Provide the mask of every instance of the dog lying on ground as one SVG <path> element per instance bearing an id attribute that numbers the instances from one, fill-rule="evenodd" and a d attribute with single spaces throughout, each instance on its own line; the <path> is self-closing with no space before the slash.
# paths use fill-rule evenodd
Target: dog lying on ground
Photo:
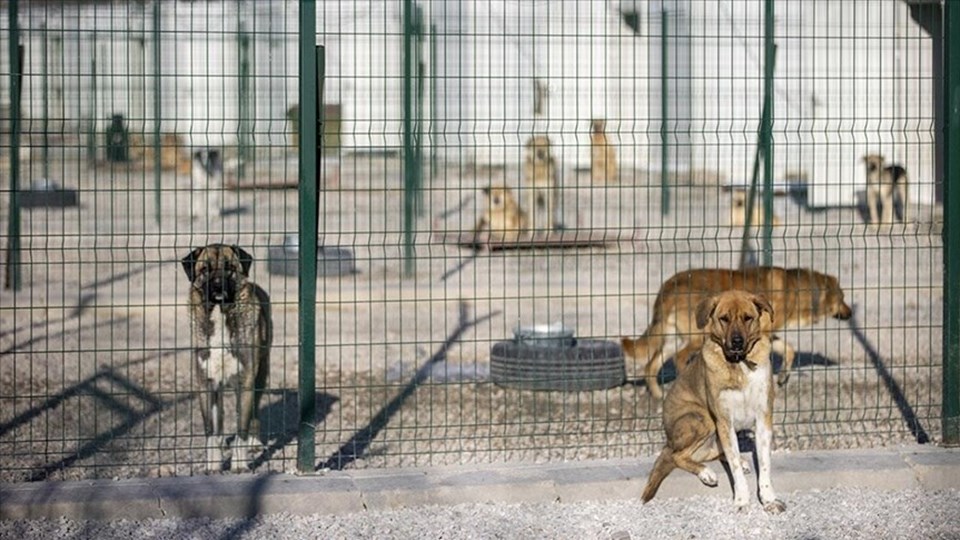
<path id="1" fill-rule="evenodd" d="M 900 222 L 906 222 L 908 218 L 908 180 L 906 170 L 900 165 L 886 165 L 884 156 L 876 154 L 869 154 L 862 157 L 862 161 L 865 165 L 866 173 L 866 197 L 871 224 L 875 225 L 884 224 L 893 224 L 895 216 L 895 199 L 901 205 Z"/>
<path id="2" fill-rule="evenodd" d="M 761 296 L 738 290 L 730 290 L 701 301 L 696 310 L 696 325 L 705 330 L 707 338 L 667 394 L 663 410 L 663 421 L 667 440 L 652 469 L 642 496 L 645 503 L 651 500 L 668 474 L 676 468 L 695 474 L 705 485 L 713 487 L 718 484 L 718 477 L 705 463 L 720 458 L 728 464 L 733 475 L 734 503 L 738 510 L 745 510 L 751 498 L 744 471 L 749 469 L 748 461 L 740 455 L 737 431 L 749 429 L 754 431 L 757 458 L 759 498 L 766 512 L 774 514 L 784 511 L 787 506 L 777 498 L 771 480 L 772 421 L 774 390 L 768 333 L 774 318 L 773 307 Z"/>
<path id="3" fill-rule="evenodd" d="M 782 328 L 809 325 L 827 317 L 845 320 L 851 318 L 852 310 L 844 301 L 844 293 L 836 277 L 804 268 L 755 267 L 742 270 L 698 269 L 679 272 L 662 284 L 654 304 L 652 321 L 640 338 L 622 337 L 621 343 L 627 357 L 646 362 L 644 372 L 647 387 L 652 395 L 658 398 L 663 395 L 656 378 L 668 356 L 664 354 L 664 348 L 668 337 L 677 337 L 685 344 L 673 357 L 678 372 L 682 372 L 689 356 L 700 347 L 705 338 L 696 325 L 695 310 L 699 303 L 710 296 L 729 289 L 740 289 L 763 295 L 772 306 L 774 315 L 770 331 L 775 332 Z M 795 353 L 790 345 L 775 335 L 772 339 L 772 349 L 784 358 L 777 383 L 783 385 L 788 381 Z"/>
<path id="4" fill-rule="evenodd" d="M 523 204 L 531 218 L 531 224 L 535 234 L 546 234 L 553 230 L 557 224 L 556 216 L 558 197 L 558 173 L 556 161 L 552 153 L 551 141 L 545 136 L 532 136 L 525 145 L 525 157 L 523 165 Z M 532 204 L 528 199 L 532 198 Z"/>
<path id="5" fill-rule="evenodd" d="M 221 196 L 224 188 L 223 175 L 223 161 L 218 149 L 204 149 L 195 151 L 193 155 L 192 176 L 192 216 L 194 220 L 199 219 L 219 217 L 221 213 Z"/>
<path id="6" fill-rule="evenodd" d="M 745 224 L 746 220 L 748 191 L 737 189 L 732 192 L 731 197 L 730 225 L 741 227 Z M 753 202 L 751 225 L 754 227 L 759 227 L 763 225 L 763 210 L 761 201 L 758 199 Z M 778 217 L 774 213 L 772 221 L 773 226 L 779 226 L 781 223 Z"/>
<path id="7" fill-rule="evenodd" d="M 618 176 L 616 157 L 616 149 L 609 141 L 605 133 L 606 121 L 597 119 L 592 121 L 591 126 L 591 178 L 594 183 L 615 182 Z"/>
<path id="8" fill-rule="evenodd" d="M 501 184 L 494 184 L 481 188 L 486 200 L 486 207 L 474 230 L 475 236 L 481 243 L 498 242 L 512 242 L 517 240 L 528 233 L 529 225 L 526 213 L 520 208 L 508 187 Z"/>
<path id="9" fill-rule="evenodd" d="M 247 452 L 244 465 L 250 466 L 258 449 L 253 440 L 259 432 L 259 402 L 266 388 L 269 375 L 269 357 L 273 331 L 269 297 L 263 289 L 247 279 L 253 258 L 240 247 L 220 244 L 212 244 L 193 250 L 182 259 L 182 266 L 191 283 L 188 300 L 194 358 L 196 392 L 199 399 L 207 442 L 207 470 L 221 470 L 224 460 L 231 460 L 231 468 L 239 469 L 240 456 L 233 453 L 234 449 Z M 224 410 L 224 393 L 229 386 L 235 386 L 237 402 L 237 431 L 232 449 L 223 433 Z"/>

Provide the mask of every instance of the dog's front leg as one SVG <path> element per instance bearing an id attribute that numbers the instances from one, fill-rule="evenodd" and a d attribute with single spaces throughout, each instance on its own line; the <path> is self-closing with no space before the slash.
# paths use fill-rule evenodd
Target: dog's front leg
<path id="1" fill-rule="evenodd" d="M 218 471 L 222 469 L 223 454 L 222 456 L 223 412 L 222 406 L 223 400 L 223 391 L 219 386 L 207 382 L 201 384 L 202 388 L 198 392 L 200 402 L 202 418 L 204 423 L 206 460 L 205 464 L 207 471 Z"/>
<path id="2" fill-rule="evenodd" d="M 769 415 L 759 417 L 755 427 L 755 438 L 758 467 L 758 483 L 759 497 L 765 511 L 772 514 L 782 513 L 786 508 L 785 503 L 777 499 L 772 483 L 771 476 L 772 419 Z"/>
<path id="3" fill-rule="evenodd" d="M 742 461 L 737 436 L 735 430 L 728 420 L 724 418 L 717 418 L 717 433 L 724 456 L 733 477 L 734 497 L 735 508 L 739 511 L 744 511 L 749 503 L 749 489 L 742 465 Z"/>
<path id="4" fill-rule="evenodd" d="M 879 225 L 878 203 L 880 196 L 878 189 L 874 187 L 867 187 L 867 201 L 870 220 L 871 225 L 875 226 Z"/>
<path id="5" fill-rule="evenodd" d="M 249 467 L 254 460 L 257 448 L 255 444 L 257 433 L 251 433 L 251 428 L 258 427 L 255 394 L 255 385 L 258 365 L 251 355 L 247 358 L 246 367 L 243 371 L 242 380 L 237 389 L 238 416 L 237 414 L 237 435 L 235 445 L 236 451 L 231 462 L 231 469 L 236 471 L 243 467 Z"/>
<path id="6" fill-rule="evenodd" d="M 884 185 L 881 190 L 881 194 L 880 196 L 882 204 L 881 215 L 881 221 L 884 225 L 888 225 L 894 223 L 894 187 L 891 185 Z"/>

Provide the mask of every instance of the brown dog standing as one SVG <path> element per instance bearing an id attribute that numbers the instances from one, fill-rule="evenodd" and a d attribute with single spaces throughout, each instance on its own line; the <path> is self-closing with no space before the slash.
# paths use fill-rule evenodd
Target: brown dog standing
<path id="1" fill-rule="evenodd" d="M 736 431 L 749 429 L 754 431 L 758 469 L 759 499 L 768 513 L 781 513 L 787 506 L 777 498 L 772 485 L 770 460 L 773 435 L 772 419 L 774 390 L 768 333 L 774 314 L 770 305 L 762 296 L 739 290 L 731 290 L 704 300 L 697 308 L 697 322 L 708 338 L 680 375 L 664 401 L 663 420 L 667 441 L 655 463 L 642 496 L 644 503 L 651 500 L 668 474 L 677 467 L 694 474 L 705 484 L 712 487 L 718 484 L 717 475 L 703 463 L 719 459 L 728 462 L 733 476 L 734 502 L 737 510 L 744 510 L 749 503 L 750 495 L 744 471 L 746 461 L 741 457 Z"/>
<path id="2" fill-rule="evenodd" d="M 523 179 L 524 183 L 521 200 L 531 218 L 532 227 L 536 235 L 545 235 L 552 231 L 557 225 L 556 213 L 558 208 L 558 172 L 557 163 L 552 152 L 552 146 L 549 138 L 543 135 L 530 137 L 525 146 L 525 157 L 523 165 Z"/>
<path id="3" fill-rule="evenodd" d="M 234 449 L 247 452 L 242 464 L 248 467 L 258 449 L 254 442 L 259 430 L 258 416 L 260 399 L 266 387 L 269 374 L 269 357 L 273 331 L 269 297 L 266 292 L 247 278 L 253 259 L 245 250 L 236 246 L 221 244 L 211 244 L 193 250 L 182 259 L 183 268 L 191 283 L 188 300 L 194 358 L 196 392 L 199 399 L 207 441 L 207 466 L 209 470 L 221 470 L 224 460 L 232 458 L 231 466 L 236 471 L 241 465 L 240 456 L 233 454 Z M 236 387 L 237 407 L 237 431 L 233 449 L 228 447 L 223 428 L 225 412 L 223 395 L 229 386 Z"/>
<path id="4" fill-rule="evenodd" d="M 908 218 L 907 213 L 909 204 L 908 195 L 908 177 L 905 169 L 899 165 L 886 165 L 884 156 L 877 154 L 867 154 L 860 159 L 865 164 L 866 180 L 866 196 L 871 225 L 890 224 L 894 222 L 895 212 L 894 208 L 895 198 L 899 199 L 901 207 L 901 221 L 906 222 Z"/>
<path id="5" fill-rule="evenodd" d="M 606 121 L 597 119 L 591 122 L 591 178 L 594 183 L 616 182 L 618 176 L 615 147 L 610 142 L 605 133 Z"/>
<path id="6" fill-rule="evenodd" d="M 845 320 L 851 318 L 852 310 L 844 301 L 844 292 L 836 277 L 804 268 L 754 267 L 741 270 L 713 269 L 696 269 L 679 272 L 663 283 L 654 304 L 652 321 L 640 338 L 622 337 L 621 343 L 626 355 L 637 360 L 645 360 L 645 377 L 647 388 L 657 398 L 663 396 L 656 377 L 669 355 L 663 353 L 668 338 L 676 336 L 685 344 L 673 357 L 678 371 L 682 370 L 687 358 L 701 346 L 703 336 L 695 323 L 695 310 L 701 301 L 717 293 L 731 289 L 741 289 L 764 295 L 773 307 L 775 315 L 770 331 L 774 332 L 782 328 L 809 325 L 827 317 Z M 777 336 L 773 336 L 772 349 L 784 358 L 777 383 L 783 385 L 788 381 L 795 353 L 791 345 Z"/>

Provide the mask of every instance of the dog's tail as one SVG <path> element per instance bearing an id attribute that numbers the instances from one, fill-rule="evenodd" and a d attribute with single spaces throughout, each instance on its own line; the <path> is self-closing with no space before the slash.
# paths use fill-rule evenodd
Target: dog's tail
<path id="1" fill-rule="evenodd" d="M 647 503 L 655 496 L 663 481 L 676 467 L 673 460 L 672 451 L 669 447 L 664 447 L 657 459 L 653 467 L 642 495 L 642 499 L 643 503 Z"/>
<path id="2" fill-rule="evenodd" d="M 656 305 L 654 319 L 641 336 L 637 338 L 621 337 L 621 346 L 626 356 L 638 362 L 645 363 L 644 374 L 649 386 L 652 373 L 653 384 L 656 384 L 656 376 L 662 367 L 663 361 L 661 353 L 665 344 L 665 326 L 656 314 L 657 307 Z M 654 395 L 660 396 L 660 388 L 650 388 Z"/>

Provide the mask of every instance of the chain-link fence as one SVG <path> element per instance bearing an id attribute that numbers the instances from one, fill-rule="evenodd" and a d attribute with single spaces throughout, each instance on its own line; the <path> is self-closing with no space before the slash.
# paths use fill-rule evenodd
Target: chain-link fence
<path id="1" fill-rule="evenodd" d="M 378 467 L 652 456 L 662 446 L 661 400 L 650 394 L 652 380 L 667 390 L 677 373 L 672 361 L 651 371 L 652 348 L 623 351 L 620 338 L 638 338 L 655 318 L 684 319 L 655 300 L 663 283 L 678 272 L 701 268 L 782 267 L 814 270 L 763 288 L 785 315 L 778 333 L 796 352 L 789 381 L 777 390 L 776 447 L 784 449 L 860 447 L 943 440 L 944 392 L 944 208 L 947 121 L 943 95 L 957 84 L 945 74 L 941 3 L 888 0 L 569 1 L 439 0 L 298 2 L 287 0 L 87 2 L 52 1 L 2 2 L 2 203 L 5 287 L 0 294 L 0 481 L 198 474 L 213 469 L 294 470 L 299 438 L 310 468 Z M 269 314 L 198 284 L 203 268 L 222 258 L 240 270 L 215 274 L 235 285 L 250 255 L 249 279 L 269 294 Z M 268 385 L 247 382 L 253 336 L 271 320 Z M 247 448 L 237 420 L 247 390 L 260 397 Z M 205 406 L 209 381 L 234 374 L 221 408 Z M 303 231 L 315 204 L 319 211 L 315 268 Z M 204 412 L 226 420 L 221 440 L 205 429 Z M 316 77 L 300 77 L 314 45 L 321 45 Z M 297 275 L 316 272 L 316 301 Z M 240 318 L 207 319 L 245 304 Z M 322 149 L 314 152 L 316 118 L 322 119 Z M 683 341 L 667 335 L 663 360 Z M 789 353 L 780 353 L 773 364 L 785 374 Z M 214 242 L 238 248 L 193 251 Z M 681 293 L 706 294 L 692 284 Z"/>

